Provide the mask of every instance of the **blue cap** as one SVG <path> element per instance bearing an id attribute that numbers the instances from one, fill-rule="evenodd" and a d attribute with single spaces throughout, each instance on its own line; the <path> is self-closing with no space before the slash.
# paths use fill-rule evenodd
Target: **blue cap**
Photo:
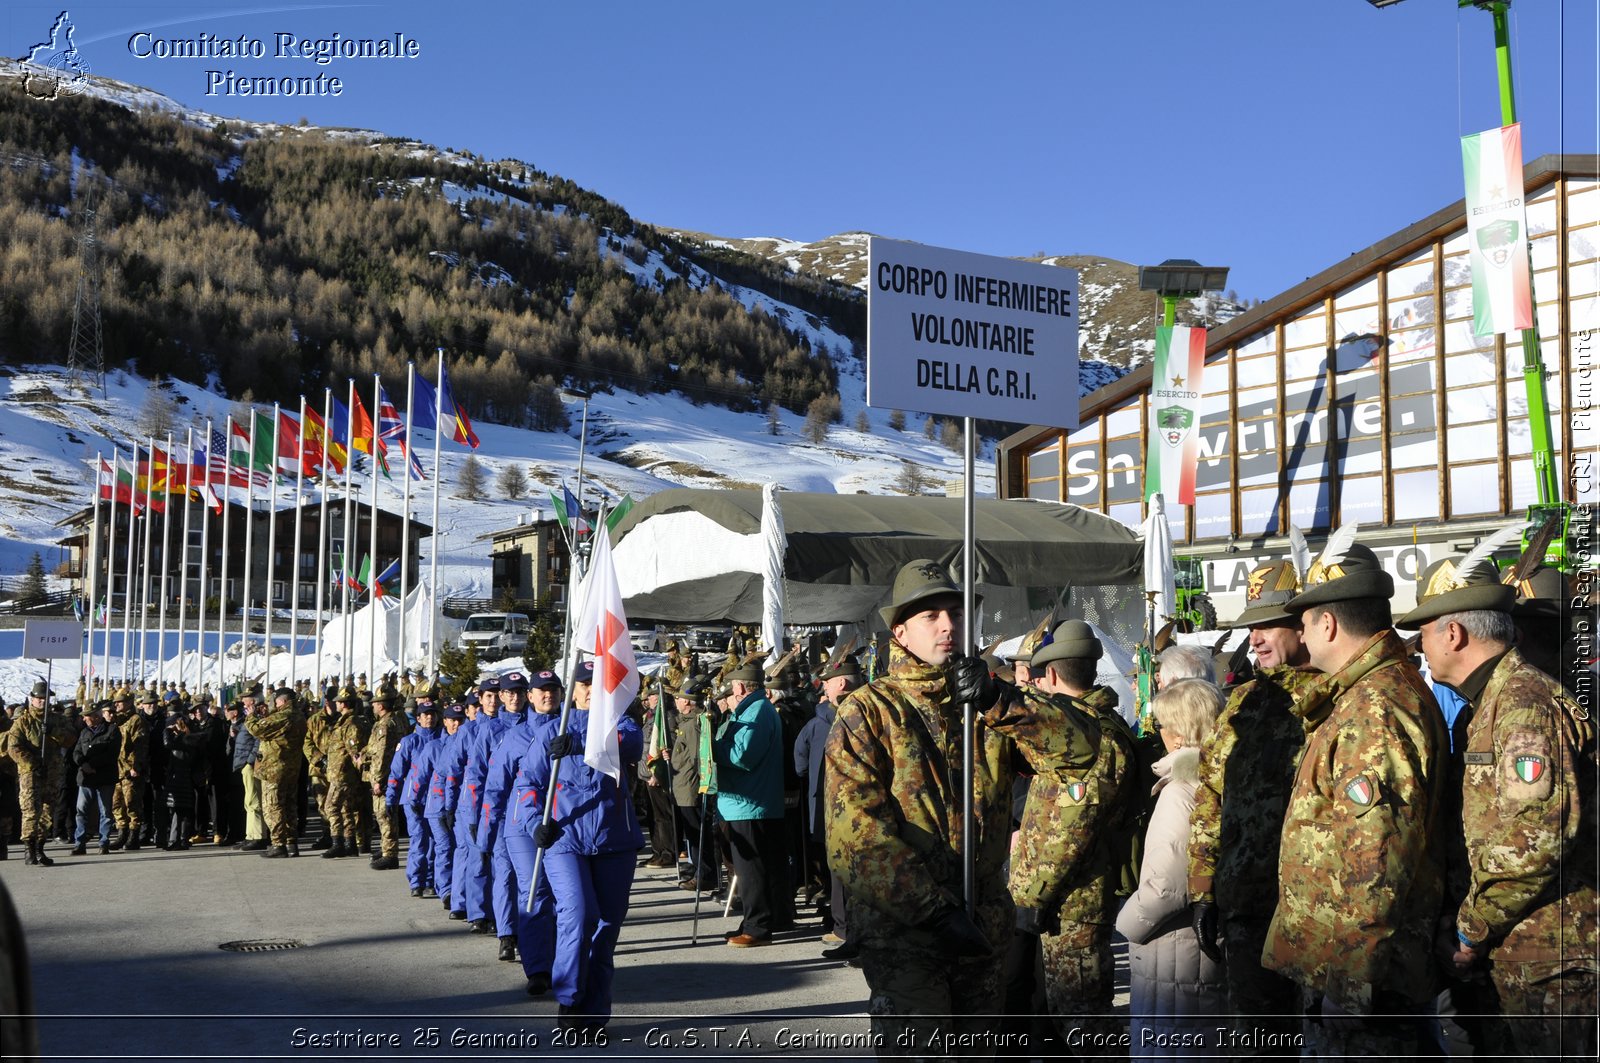
<path id="1" fill-rule="evenodd" d="M 477 690 L 478 694 L 497 692 L 500 688 L 501 679 L 495 676 L 490 676 L 480 681 Z"/>
<path id="2" fill-rule="evenodd" d="M 529 687 L 528 679 L 524 674 L 518 671 L 513 671 L 500 677 L 498 688 L 502 691 L 526 691 Z"/>
<path id="3" fill-rule="evenodd" d="M 586 661 L 577 665 L 575 671 L 573 678 L 574 683 L 592 684 L 594 671 L 592 662 Z"/>
<path id="4" fill-rule="evenodd" d="M 538 671 L 530 680 L 528 685 L 531 689 L 544 690 L 558 690 L 562 688 L 561 680 L 553 671 L 547 670 Z"/>
<path id="5" fill-rule="evenodd" d="M 442 716 L 443 720 L 451 720 L 464 721 L 467 715 L 459 705 L 451 705 L 444 709 Z"/>

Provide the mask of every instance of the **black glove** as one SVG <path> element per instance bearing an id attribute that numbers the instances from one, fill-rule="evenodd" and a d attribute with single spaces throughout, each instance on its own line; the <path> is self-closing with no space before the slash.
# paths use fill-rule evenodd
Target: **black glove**
<path id="1" fill-rule="evenodd" d="M 1032 936 L 1039 936 L 1051 930 L 1050 923 L 1042 909 L 1017 905 L 1015 909 L 1015 928 L 1017 932 Z"/>
<path id="2" fill-rule="evenodd" d="M 574 732 L 564 732 L 552 738 L 549 744 L 549 753 L 552 758 L 563 758 L 572 753 L 577 745 L 577 741 Z"/>
<path id="3" fill-rule="evenodd" d="M 446 831 L 451 834 L 454 834 L 455 820 L 454 812 L 442 812 L 439 818 Z"/>
<path id="4" fill-rule="evenodd" d="M 935 936 L 938 949 L 953 958 L 981 958 L 992 955 L 992 946 L 960 906 L 949 906 L 922 926 Z"/>
<path id="5" fill-rule="evenodd" d="M 555 821 L 543 823 L 536 827 L 533 836 L 536 845 L 540 848 L 548 849 L 558 840 L 563 832 L 563 828 Z"/>
<path id="6" fill-rule="evenodd" d="M 972 702 L 980 712 L 986 710 L 1002 699 L 1015 700 L 1019 693 L 1013 685 L 995 677 L 990 673 L 987 665 L 980 657 L 957 657 L 950 664 L 950 687 L 953 701 L 960 703 Z"/>
<path id="7" fill-rule="evenodd" d="M 1223 953 L 1217 941 L 1218 923 L 1217 909 L 1214 903 L 1202 901 L 1192 903 L 1192 925 L 1201 952 L 1215 963 L 1223 963 Z"/>

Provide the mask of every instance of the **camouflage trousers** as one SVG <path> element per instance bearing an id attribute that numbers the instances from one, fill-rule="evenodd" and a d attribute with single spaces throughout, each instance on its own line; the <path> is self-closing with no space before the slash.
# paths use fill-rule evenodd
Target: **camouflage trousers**
<path id="1" fill-rule="evenodd" d="M 960 1058 L 990 1058 L 995 1054 L 994 1029 L 1003 1005 L 1002 955 L 981 959 L 952 959 L 926 951 L 862 945 L 859 959 L 869 988 L 868 1012 L 878 1057 L 933 1061 Z"/>
<path id="2" fill-rule="evenodd" d="M 358 821 L 358 794 L 362 784 L 349 782 L 337 774 L 329 777 L 326 801 L 326 817 L 333 837 L 347 837 L 356 834 Z"/>
<path id="3" fill-rule="evenodd" d="M 1573 970 L 1550 977 L 1548 964 L 1495 963 L 1490 970 L 1492 993 L 1497 999 L 1495 1013 L 1482 1024 L 1487 1048 L 1491 1053 L 1520 1058 L 1546 1060 L 1569 1058 L 1595 1059 L 1596 1053 L 1596 1020 L 1594 1014 L 1597 980 L 1593 971 Z"/>
<path id="4" fill-rule="evenodd" d="M 291 777 L 284 780 L 273 781 L 261 780 L 262 813 L 268 839 L 274 846 L 287 846 L 296 840 L 298 826 L 297 817 L 298 778 Z"/>
<path id="5" fill-rule="evenodd" d="M 1295 983 L 1262 966 L 1260 961 L 1266 940 L 1268 921 L 1230 918 L 1223 921 L 1222 932 L 1226 956 L 1225 977 L 1234 1038 L 1230 1047 L 1232 1058 L 1239 1059 L 1282 1053 L 1281 1047 L 1301 1029 L 1300 990 Z"/>
<path id="6" fill-rule="evenodd" d="M 1374 1016 L 1321 1016 L 1321 996 L 1301 988 L 1301 998 L 1305 1013 L 1302 1028 L 1304 1039 L 1299 1055 L 1304 1059 L 1353 1060 L 1361 1059 L 1396 1060 L 1419 1055 L 1425 1032 L 1423 1013 L 1428 1010 L 1427 1004 L 1375 997 L 1373 1005 Z"/>
<path id="7" fill-rule="evenodd" d="M 324 776 L 317 774 L 313 774 L 308 777 L 308 806 L 315 809 L 326 825 L 327 819 L 327 784 Z"/>
<path id="8" fill-rule="evenodd" d="M 396 826 L 396 810 L 385 803 L 385 797 L 381 794 L 371 795 L 371 812 L 378 829 L 380 847 L 378 851 L 384 856 L 398 856 L 398 832 Z"/>
<path id="9" fill-rule="evenodd" d="M 118 779 L 113 793 L 112 810 L 114 822 L 119 830 L 139 831 L 144 821 L 144 793 L 146 785 L 144 778 L 130 778 Z"/>
<path id="10" fill-rule="evenodd" d="M 18 769 L 18 786 L 19 808 L 21 820 L 20 837 L 24 842 L 47 836 L 53 824 L 49 802 L 46 798 L 47 787 L 43 770 L 24 768 Z"/>
<path id="11" fill-rule="evenodd" d="M 1044 933 L 1039 939 L 1043 965 L 1046 1002 L 1059 1036 L 1072 1039 L 1081 1054 L 1092 1054 L 1094 1049 L 1083 1046 L 1098 1044 L 1119 1044 L 1119 1038 L 1111 1036 L 1125 1030 L 1127 1021 L 1112 1016 L 1114 988 L 1114 959 L 1111 947 L 1111 926 L 1064 922 L 1059 933 Z M 1080 1038 L 1083 1033 L 1104 1034 L 1106 1038 Z"/>

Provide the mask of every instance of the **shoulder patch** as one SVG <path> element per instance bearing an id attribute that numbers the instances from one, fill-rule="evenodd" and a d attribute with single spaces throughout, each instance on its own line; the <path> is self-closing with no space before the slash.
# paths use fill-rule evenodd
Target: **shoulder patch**
<path id="1" fill-rule="evenodd" d="M 1501 799 L 1512 802 L 1539 801 L 1548 798 L 1554 790 L 1554 766 L 1551 760 L 1549 738 L 1538 732 L 1524 731 L 1509 734 L 1504 742 L 1497 774 Z"/>
<path id="2" fill-rule="evenodd" d="M 1081 803 L 1085 798 L 1087 791 L 1087 787 L 1085 783 L 1081 781 L 1071 781 L 1065 788 L 1065 793 L 1072 802 L 1077 803 Z"/>
<path id="3" fill-rule="evenodd" d="M 1363 772 L 1352 779 L 1344 786 L 1344 793 L 1360 810 L 1364 810 L 1374 805 L 1378 797 L 1378 789 L 1375 782 L 1368 773 Z"/>

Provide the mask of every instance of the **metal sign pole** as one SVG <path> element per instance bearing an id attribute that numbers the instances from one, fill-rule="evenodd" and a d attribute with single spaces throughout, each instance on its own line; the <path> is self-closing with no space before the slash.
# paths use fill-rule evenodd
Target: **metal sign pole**
<path id="1" fill-rule="evenodd" d="M 962 586 L 963 602 L 962 654 L 968 656 L 974 653 L 975 580 L 974 563 L 975 552 L 974 457 L 975 432 L 973 417 L 964 417 Z M 975 825 L 973 790 L 975 775 L 975 705 L 969 701 L 963 704 L 962 765 L 962 839 L 963 893 L 968 917 L 975 916 L 976 887 L 974 831 Z"/>

